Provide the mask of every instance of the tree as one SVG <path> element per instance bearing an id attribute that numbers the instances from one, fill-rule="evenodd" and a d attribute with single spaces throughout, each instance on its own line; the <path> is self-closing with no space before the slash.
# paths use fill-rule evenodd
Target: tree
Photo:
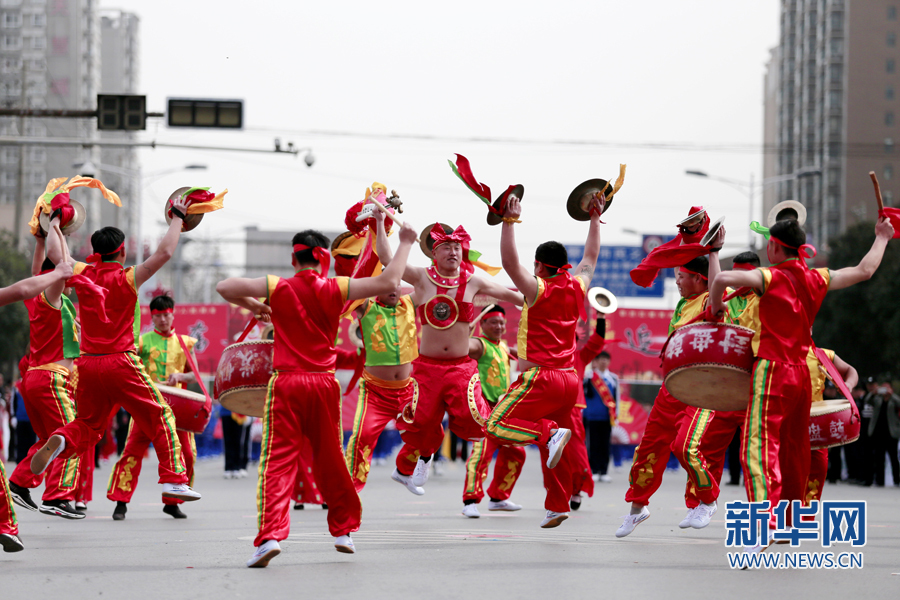
<path id="1" fill-rule="evenodd" d="M 29 339 L 29 322 L 27 310 L 23 304 L 18 302 L 0 308 L 0 372 L 8 377 L 16 373 L 17 363 L 27 350 Z M 8 232 L 0 232 L 0 287 L 5 287 L 30 276 L 31 263 L 29 257 L 16 250 L 13 236 Z"/>
<path id="2" fill-rule="evenodd" d="M 880 266 L 871 280 L 846 289 L 828 293 L 815 322 L 813 336 L 818 346 L 831 349 L 858 370 L 861 377 L 890 373 L 896 377 L 900 371 L 900 313 L 897 309 L 897 302 L 900 297 L 900 243 L 890 242 Z M 835 269 L 856 265 L 870 249 L 874 239 L 874 223 L 864 222 L 851 227 L 841 236 L 832 241 L 828 268 Z"/>

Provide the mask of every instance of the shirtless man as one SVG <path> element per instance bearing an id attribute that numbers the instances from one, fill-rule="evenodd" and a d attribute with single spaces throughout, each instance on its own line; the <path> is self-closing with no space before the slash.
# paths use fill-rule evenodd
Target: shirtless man
<path id="1" fill-rule="evenodd" d="M 477 363 L 469 357 L 469 325 L 477 316 L 473 299 L 480 293 L 520 306 L 524 303 L 522 295 L 474 274 L 468 257 L 470 237 L 461 225 L 454 231 L 446 231 L 437 223 L 423 242 L 433 257 L 433 264 L 429 269 L 406 265 L 402 280 L 414 286 L 412 297 L 422 324 L 422 331 L 418 358 L 414 360 L 412 376 L 419 387 L 419 396 L 404 408 L 403 419 L 407 425 L 401 454 L 418 453 L 418 459 L 413 473 L 398 472 L 399 478 L 410 478 L 413 486 L 423 486 L 428 478 L 429 461 L 442 444 L 444 435 L 441 423 L 445 412 L 449 413 L 449 427 L 456 435 L 469 441 L 484 439 L 483 427 L 490 410 L 482 396 Z M 384 229 L 384 218 L 377 211 L 378 233 L 376 250 L 383 264 L 389 265 L 393 256 Z"/>

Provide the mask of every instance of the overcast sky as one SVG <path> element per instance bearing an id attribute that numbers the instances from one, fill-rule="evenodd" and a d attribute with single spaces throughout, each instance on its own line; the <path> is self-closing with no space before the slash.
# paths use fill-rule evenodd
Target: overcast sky
<path id="1" fill-rule="evenodd" d="M 628 165 L 625 185 L 605 219 L 604 244 L 639 244 L 640 237 L 622 232 L 623 228 L 670 234 L 692 204 L 704 204 L 714 219 L 725 214 L 731 243 L 746 244 L 747 196 L 721 183 L 683 175 L 686 168 L 737 179 L 761 178 L 762 155 L 751 147 L 762 143 L 762 80 L 770 49 L 778 40 L 779 1 L 725 2 L 711 0 L 525 3 L 517 2 L 320 2 L 266 1 L 236 4 L 211 1 L 127 0 L 101 4 L 140 15 L 141 83 L 150 110 L 164 110 L 165 97 L 238 98 L 245 100 L 244 131 L 168 130 L 160 120 L 149 122 L 145 138 L 168 142 L 270 148 L 275 137 L 314 149 L 315 165 L 308 169 L 302 159 L 287 155 L 141 149 L 145 174 L 194 162 L 210 165 L 207 172 L 189 172 L 157 179 L 145 191 L 147 234 L 155 234 L 163 199 L 181 185 L 229 188 L 225 210 L 207 216 L 197 233 L 235 239 L 249 223 L 264 229 L 341 229 L 345 211 L 376 179 L 401 193 L 406 217 L 420 229 L 434 220 L 465 225 L 490 263 L 499 264 L 499 227 L 487 227 L 484 207 L 451 173 L 446 161 L 458 152 L 470 158 L 476 177 L 497 193 L 513 182 L 525 185 L 523 224 L 516 227 L 523 256 L 529 256 L 542 240 L 582 243 L 588 227 L 567 217 L 564 201 L 575 186 L 585 179 L 615 177 L 620 162 Z M 676 150 L 654 149 L 655 143 L 684 145 Z M 517 141 L 481 142 L 473 137 Z M 416 252 L 415 262 L 425 264 L 425 257 Z"/>

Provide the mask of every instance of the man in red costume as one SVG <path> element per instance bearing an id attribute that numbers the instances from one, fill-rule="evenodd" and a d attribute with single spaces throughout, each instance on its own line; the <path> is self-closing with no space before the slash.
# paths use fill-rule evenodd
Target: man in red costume
<path id="1" fill-rule="evenodd" d="M 461 225 L 454 231 L 445 231 L 440 224 L 435 224 L 425 241 L 433 255 L 434 264 L 428 269 L 406 265 L 402 280 L 414 286 L 412 297 L 422 324 L 419 356 L 413 362 L 412 376 L 419 388 L 419 396 L 405 407 L 403 413 L 406 429 L 403 435 L 404 445 L 400 451 L 402 456 L 418 455 L 413 473 L 398 470 L 394 479 L 405 484 L 410 477 L 412 486 L 421 487 L 427 482 L 431 458 L 440 448 L 444 438 L 442 420 L 445 412 L 449 414 L 449 427 L 458 437 L 470 441 L 484 439 L 483 425 L 490 411 L 483 398 L 476 362 L 469 357 L 469 325 L 477 316 L 473 299 L 479 292 L 516 305 L 522 305 L 522 295 L 474 274 L 469 255 L 470 236 Z M 377 238 L 377 253 L 383 264 L 391 264 L 391 249 L 380 229 Z"/>
<path id="2" fill-rule="evenodd" d="M 335 344 L 341 315 L 347 301 L 385 294 L 397 287 L 416 232 L 407 225 L 400 230 L 400 245 L 395 262 L 376 278 L 327 278 L 330 261 L 327 238 L 317 231 L 307 230 L 294 235 L 291 260 L 296 273 L 293 278 L 281 278 L 271 275 L 259 279 L 231 278 L 217 284 L 217 291 L 227 300 L 272 321 L 276 332 L 273 364 L 274 372 L 269 383 L 263 420 L 263 437 L 257 497 L 259 530 L 254 543 L 256 549 L 247 567 L 265 567 L 281 550 L 278 542 L 288 537 L 290 525 L 290 495 L 296 479 L 302 434 L 312 446 L 315 481 L 328 507 L 328 524 L 338 552 L 353 553 L 355 549 L 350 533 L 358 529 L 361 517 L 361 505 L 342 453 L 340 387 L 334 375 L 336 360 Z M 268 299 L 268 306 L 255 299 L 263 296 Z"/>
<path id="3" fill-rule="evenodd" d="M 805 230 L 795 219 L 777 221 L 770 229 L 767 255 L 772 267 L 746 271 L 732 271 L 720 274 L 711 285 L 711 312 L 723 316 L 726 308 L 722 300 L 726 288 L 752 288 L 759 296 L 759 314 L 760 328 L 754 341 L 756 359 L 753 366 L 750 399 L 743 430 L 741 459 L 748 498 L 751 502 L 769 501 L 772 508 L 782 500 L 803 500 L 810 468 L 810 442 L 808 428 L 810 410 L 811 384 L 806 359 L 811 343 L 811 328 L 827 291 L 845 288 L 872 278 L 895 231 L 889 220 L 882 217 L 876 225 L 874 245 L 857 266 L 832 271 L 828 269 L 809 269 L 803 261 L 807 248 Z M 755 553 L 764 550 L 769 544 L 766 529 L 762 543 L 744 550 Z"/>
<path id="4" fill-rule="evenodd" d="M 137 425 L 151 438 L 159 460 L 159 481 L 163 486 L 162 496 L 190 501 L 199 500 L 201 495 L 190 488 L 171 410 L 145 372 L 136 351 L 138 330 L 138 289 L 171 258 L 177 246 L 189 202 L 182 196 L 173 205 L 173 219 L 157 250 L 142 264 L 125 269 L 126 252 L 124 234 L 118 228 L 106 227 L 94 232 L 90 241 L 95 252 L 83 263 L 76 263 L 74 271 L 104 290 L 97 294 L 80 294 L 82 334 L 78 384 L 78 418 L 54 432 L 42 449 L 32 457 L 31 468 L 34 473 L 42 473 L 55 458 L 80 455 L 102 437 L 114 409 L 120 405 L 131 414 Z M 53 259 L 55 238 L 48 236 L 48 253 Z M 53 220 L 54 227 L 59 228 L 58 218 Z"/>
<path id="5" fill-rule="evenodd" d="M 46 442 L 54 431 L 74 419 L 76 414 L 71 377 L 75 358 L 80 356 L 74 304 L 64 294 L 64 281 L 60 280 L 36 297 L 25 301 L 29 316 L 30 354 L 27 369 L 23 374 L 21 389 L 26 408 L 38 439 L 10 476 L 10 490 L 16 503 L 29 510 L 71 519 L 85 518 L 71 505 L 75 498 L 79 475 L 80 462 L 78 457 L 55 463 L 48 473 L 40 508 L 31 498 L 30 489 L 38 487 L 45 478 L 32 473 L 29 467 L 31 458 Z M 54 268 L 53 262 L 45 256 L 45 239 L 38 236 L 33 261 L 33 274 L 50 273 Z M 52 227 L 49 236 L 57 236 L 58 229 Z"/>
<path id="6" fill-rule="evenodd" d="M 73 273 L 72 265 L 67 262 L 60 262 L 53 271 L 23 280 L 4 288 L 0 288 L 0 306 L 4 306 L 15 302 L 28 300 L 35 297 L 48 288 L 71 277 Z M 0 542 L 5 552 L 17 552 L 24 549 L 24 545 L 18 534 L 18 526 L 14 508 L 13 498 L 9 489 L 4 465 L 4 461 L 0 460 Z"/>
<path id="7" fill-rule="evenodd" d="M 485 433 L 500 445 L 537 445 L 540 449 L 546 496 L 545 503 L 546 515 L 540 526 L 544 528 L 556 527 L 568 518 L 569 502 L 573 492 L 572 458 L 561 460 L 571 435 L 573 410 L 581 383 L 575 372 L 576 329 L 579 316 L 586 321 L 585 292 L 592 278 L 600 247 L 600 219 L 606 199 L 602 195 L 590 201 L 590 226 L 581 263 L 577 267 L 575 276 L 570 275 L 566 248 L 557 242 L 545 242 L 536 249 L 532 271 L 520 265 L 513 224 L 520 222 L 521 200 L 511 197 L 504 215 L 501 236 L 501 256 L 504 269 L 525 298 L 517 339 L 519 378 L 500 399 L 485 425 Z"/>

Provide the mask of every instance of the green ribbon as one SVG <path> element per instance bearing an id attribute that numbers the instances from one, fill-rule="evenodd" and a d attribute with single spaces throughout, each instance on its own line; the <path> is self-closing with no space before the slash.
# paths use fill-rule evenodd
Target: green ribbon
<path id="1" fill-rule="evenodd" d="M 756 233 L 764 236 L 766 240 L 770 240 L 770 229 L 762 225 L 757 221 L 753 221 L 750 225 L 750 229 Z"/>

